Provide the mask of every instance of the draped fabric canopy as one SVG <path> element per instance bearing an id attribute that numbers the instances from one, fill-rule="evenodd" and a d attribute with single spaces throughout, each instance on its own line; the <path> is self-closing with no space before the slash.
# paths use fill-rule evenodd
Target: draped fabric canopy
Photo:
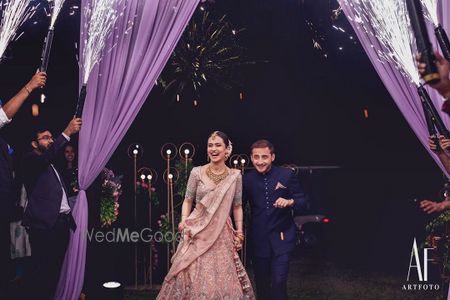
<path id="1" fill-rule="evenodd" d="M 421 142 L 442 170 L 447 173 L 436 155 L 428 148 L 428 134 L 427 126 L 420 99 L 415 86 L 406 78 L 401 74 L 394 64 L 387 63 L 380 57 L 379 52 L 383 49 L 373 34 L 366 32 L 358 24 L 354 22 L 356 14 L 352 4 L 359 5 L 353 0 L 338 0 L 345 14 L 349 20 L 365 51 L 379 76 L 403 115 Z M 450 3 L 447 1 L 438 1 L 438 17 L 444 29 L 449 33 L 450 27 Z M 444 113 L 440 111 L 442 104 L 442 97 L 433 89 L 426 87 L 447 128 L 450 128 L 450 118 Z M 435 49 L 439 49 L 431 25 L 429 35 Z M 398 0 L 385 0 L 388 1 L 400 1 Z"/>
<path id="2" fill-rule="evenodd" d="M 87 205 L 86 190 L 103 169 L 135 118 L 180 38 L 197 5 L 200 0 L 129 0 L 118 2 L 118 11 L 123 11 L 106 43 L 102 60 L 92 71 L 87 84 L 87 95 L 82 116 L 83 124 L 79 140 L 79 178 L 80 191 L 73 213 L 78 227 L 71 237 L 56 294 L 54 299 L 77 300 L 83 286 L 86 253 L 87 231 Z M 96 0 L 82 0 L 82 11 L 89 4 Z M 86 33 L 81 25 L 81 42 Z M 81 24 L 85 24 L 86 20 L 82 13 Z M 84 64 L 84 58 L 80 55 L 80 65 Z M 83 42 L 79 52 L 83 54 Z M 134 23 L 130 30 L 130 20 Z"/>

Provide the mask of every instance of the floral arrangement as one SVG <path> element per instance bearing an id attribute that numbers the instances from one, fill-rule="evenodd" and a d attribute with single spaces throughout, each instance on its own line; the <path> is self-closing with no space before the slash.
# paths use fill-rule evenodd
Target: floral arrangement
<path id="1" fill-rule="evenodd" d="M 171 237 L 177 239 L 177 237 L 173 236 L 172 229 L 172 225 L 171 218 L 166 216 L 168 215 L 166 214 L 162 214 L 157 222 L 158 226 L 159 226 L 159 230 L 162 234 L 163 238 L 161 242 L 164 243 L 168 243 L 168 244 L 172 243 Z M 180 218 L 179 214 L 176 212 L 174 213 L 175 221 L 175 236 L 178 232 L 178 223 L 180 222 Z"/>
<path id="2" fill-rule="evenodd" d="M 102 181 L 102 185 L 100 215 L 101 227 L 108 227 L 117 220 L 119 213 L 119 198 L 122 192 L 121 184 L 123 176 L 116 176 L 113 171 L 106 168 L 104 168 L 101 173 Z"/>
<path id="3" fill-rule="evenodd" d="M 156 190 L 154 186 L 151 186 L 149 191 L 149 185 L 147 182 L 141 181 L 137 181 L 136 184 L 137 188 L 136 192 L 137 196 L 142 197 L 146 199 L 148 199 L 151 191 L 151 198 L 149 199 L 152 205 L 159 206 L 159 199 Z"/>
<path id="4" fill-rule="evenodd" d="M 70 189 L 75 193 L 78 193 L 79 189 L 78 176 L 78 168 L 73 168 L 71 171 Z"/>
<path id="5" fill-rule="evenodd" d="M 447 285 L 449 280 L 450 268 L 450 229 L 448 224 L 450 224 L 450 211 L 445 211 L 438 216 L 429 223 L 426 227 L 427 236 L 422 246 L 423 247 L 433 248 L 435 250 L 431 252 L 432 259 L 435 263 L 440 265 L 440 272 L 442 283 L 443 285 Z"/>

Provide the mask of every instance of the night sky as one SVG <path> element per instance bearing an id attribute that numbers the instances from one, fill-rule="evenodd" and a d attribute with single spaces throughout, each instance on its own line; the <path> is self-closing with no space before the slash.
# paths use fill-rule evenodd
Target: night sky
<path id="1" fill-rule="evenodd" d="M 278 164 L 293 163 L 301 166 L 336 165 L 342 168 L 338 170 L 301 173 L 301 177 L 314 202 L 314 210 L 330 216 L 332 237 L 330 257 L 344 263 L 364 266 L 371 270 L 403 272 L 408 264 L 413 236 L 423 236 L 425 218 L 414 205 L 413 198 L 436 198 L 443 183 L 441 172 L 414 135 L 381 82 L 359 43 L 349 39 L 352 29 L 343 15 L 334 23 L 346 29 L 346 33 L 333 29 L 330 18 L 332 9 L 338 8 L 336 1 L 314 0 L 218 0 L 207 9 L 219 16 L 225 14 L 236 27 L 247 29 L 238 35 L 241 42 L 247 49 L 246 56 L 259 63 L 243 67 L 239 86 L 227 92 L 213 87 L 199 101 L 199 105 L 195 108 L 189 96 L 183 97 L 180 103 L 173 102 L 172 95 L 163 94 L 160 88 L 155 87 L 109 164 L 117 173 L 124 174 L 128 183 L 132 175 L 132 163 L 126 153 L 128 145 L 135 142 L 142 144 L 145 150 L 143 159 L 138 163 L 161 171 L 164 163 L 159 154 L 161 146 L 168 141 L 178 145 L 186 141 L 192 142 L 198 149 L 193 163 L 198 165 L 206 163 L 206 138 L 213 130 L 225 131 L 233 141 L 235 153 L 247 153 L 252 142 L 261 138 L 268 138 L 275 144 Z M 69 17 L 67 4 L 57 23 L 45 90 L 48 100 L 42 108 L 39 119 L 33 118 L 30 112 L 31 103 L 38 101 L 39 95 L 35 93 L 8 127 L 0 133 L 14 148 L 18 159 L 28 147 L 33 127 L 43 123 L 48 124 L 55 134 L 63 129 L 73 114 L 77 100 L 78 70 L 74 44 L 78 39 L 79 14 Z M 39 65 L 42 46 L 48 24 L 42 17 L 37 24 L 25 26 L 22 38 L 11 44 L 6 59 L 1 64 L 0 97 L 4 102 L 26 83 Z M 316 23 L 326 38 L 323 44 L 325 51 L 314 49 L 312 43 L 313 34 L 306 24 L 306 18 Z M 127 192 L 122 198 L 123 215 L 127 214 Z M 364 118 L 363 111 L 367 107 L 370 118 Z M 241 91 L 245 94 L 243 102 L 238 98 Z M 70 5 L 77 2 L 67 0 Z"/>

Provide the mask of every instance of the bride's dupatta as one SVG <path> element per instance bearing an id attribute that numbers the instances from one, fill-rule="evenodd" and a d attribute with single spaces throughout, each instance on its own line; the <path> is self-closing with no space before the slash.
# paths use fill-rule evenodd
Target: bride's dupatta
<path id="1" fill-rule="evenodd" d="M 206 252 L 216 241 L 219 235 L 222 231 L 229 217 L 230 211 L 235 194 L 237 182 L 237 179 L 240 174 L 239 170 L 230 170 L 230 174 L 211 191 L 206 194 L 196 205 L 195 209 L 186 220 L 186 229 L 190 232 L 189 237 L 185 236 L 184 240 L 180 242 L 176 252 L 172 258 L 172 265 L 165 279 L 168 281 L 190 265 L 200 256 Z"/>

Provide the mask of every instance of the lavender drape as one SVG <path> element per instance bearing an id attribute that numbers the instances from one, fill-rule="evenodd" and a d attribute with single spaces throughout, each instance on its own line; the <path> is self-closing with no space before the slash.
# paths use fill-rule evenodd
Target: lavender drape
<path id="1" fill-rule="evenodd" d="M 425 117 L 423 112 L 422 105 L 415 86 L 400 73 L 393 64 L 386 63 L 382 63 L 383 59 L 378 54 L 378 50 L 382 49 L 376 38 L 373 35 L 366 33 L 357 23 L 350 21 L 355 19 L 355 12 L 351 5 L 352 1 L 338 0 L 345 14 L 349 20 L 363 47 L 379 76 L 403 115 L 421 142 L 442 170 L 449 176 L 445 171 L 444 167 L 435 154 L 430 151 L 428 147 L 428 132 Z M 450 5 L 448 1 L 438 1 L 438 16 L 444 29 L 449 32 L 450 27 Z M 442 105 L 442 97 L 435 91 L 426 87 L 446 126 L 450 129 L 450 118 L 444 113 L 439 110 Z M 439 49 L 435 39 L 434 32 L 430 31 L 430 38 L 434 44 L 436 49 Z"/>
<path id="2" fill-rule="evenodd" d="M 152 88 L 198 4 L 199 0 L 128 0 L 121 3 L 124 15 L 118 19 L 113 32 L 107 42 L 102 61 L 93 70 L 88 81 L 87 95 L 82 116 L 83 124 L 79 140 L 79 177 L 80 191 L 73 214 L 78 226 L 76 231 L 71 236 L 55 299 L 74 300 L 78 299 L 83 285 L 85 265 L 87 235 L 87 200 L 85 192 L 102 170 L 132 123 Z M 82 0 L 82 9 L 93 0 Z M 130 20 L 135 23 L 126 35 L 125 30 L 130 27 Z M 82 14 L 81 25 L 86 21 Z M 85 33 L 81 32 L 81 41 Z M 81 66 L 84 58 L 80 57 Z"/>

